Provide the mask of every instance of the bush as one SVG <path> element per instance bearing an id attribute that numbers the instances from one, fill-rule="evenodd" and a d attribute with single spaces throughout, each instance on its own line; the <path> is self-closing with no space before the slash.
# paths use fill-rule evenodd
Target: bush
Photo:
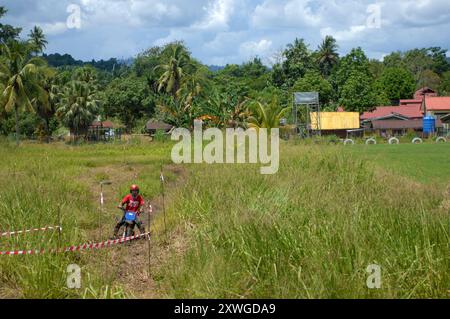
<path id="1" fill-rule="evenodd" d="M 154 135 L 153 140 L 159 142 L 163 142 L 167 140 L 168 138 L 168 136 L 166 135 L 164 130 L 156 130 L 156 131 Z"/>

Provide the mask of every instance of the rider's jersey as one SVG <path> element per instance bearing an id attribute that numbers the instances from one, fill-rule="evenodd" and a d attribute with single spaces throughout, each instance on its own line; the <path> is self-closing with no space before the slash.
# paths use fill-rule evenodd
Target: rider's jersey
<path id="1" fill-rule="evenodd" d="M 138 195 L 135 200 L 131 194 L 129 194 L 125 196 L 122 201 L 122 204 L 126 204 L 126 208 L 125 206 L 126 211 L 137 212 L 139 208 L 143 206 L 144 205 L 144 201 L 141 195 Z"/>

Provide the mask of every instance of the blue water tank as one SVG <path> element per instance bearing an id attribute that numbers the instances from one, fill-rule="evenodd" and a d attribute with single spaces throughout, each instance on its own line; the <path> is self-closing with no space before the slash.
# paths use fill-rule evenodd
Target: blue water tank
<path id="1" fill-rule="evenodd" d="M 436 125 L 436 121 L 434 117 L 429 115 L 428 115 L 423 118 L 423 133 L 434 133 L 435 131 Z"/>

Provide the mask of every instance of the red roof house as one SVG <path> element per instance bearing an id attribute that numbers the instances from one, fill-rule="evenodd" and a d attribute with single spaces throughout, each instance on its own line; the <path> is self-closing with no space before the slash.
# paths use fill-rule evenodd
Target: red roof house
<path id="1" fill-rule="evenodd" d="M 422 110 L 425 114 L 425 112 L 440 113 L 450 113 L 450 96 L 440 97 L 426 96 L 423 102 L 422 106 Z"/>
<path id="2" fill-rule="evenodd" d="M 114 128 L 114 124 L 110 121 L 102 121 L 104 122 L 97 121 L 93 121 L 90 126 L 92 128 L 102 127 L 103 128 Z"/>
<path id="3" fill-rule="evenodd" d="M 361 115 L 360 119 L 363 121 L 372 120 L 379 119 L 377 120 L 390 118 L 394 119 L 396 118 L 399 119 L 419 119 L 423 118 L 423 114 L 421 110 L 421 104 L 411 104 L 413 105 L 389 106 L 381 106 L 370 112 L 365 112 Z"/>
<path id="4" fill-rule="evenodd" d="M 406 106 L 421 105 L 423 100 L 424 99 L 402 99 L 404 100 L 400 100 L 399 105 L 402 106 Z"/>

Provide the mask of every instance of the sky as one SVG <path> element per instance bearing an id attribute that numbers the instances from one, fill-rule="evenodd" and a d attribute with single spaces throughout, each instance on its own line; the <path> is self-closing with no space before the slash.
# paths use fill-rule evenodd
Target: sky
<path id="1" fill-rule="evenodd" d="M 41 26 L 49 40 L 45 53 L 70 53 L 74 58 L 88 61 L 93 59 L 130 58 L 150 47 L 167 43 L 174 40 L 184 40 L 195 58 L 208 65 L 240 64 L 257 56 L 268 66 L 280 60 L 280 51 L 297 38 L 303 38 L 314 51 L 326 35 L 333 35 L 337 40 L 340 55 L 346 54 L 354 47 L 362 47 L 370 58 L 381 59 L 392 51 L 435 46 L 450 49 L 450 0 L 444 0 L 314 0 L 199 0 L 195 1 L 175 0 L 0 0 L 0 6 L 5 6 L 9 12 L 0 22 L 23 27 L 22 37 L 26 36 L 34 25 Z"/>

